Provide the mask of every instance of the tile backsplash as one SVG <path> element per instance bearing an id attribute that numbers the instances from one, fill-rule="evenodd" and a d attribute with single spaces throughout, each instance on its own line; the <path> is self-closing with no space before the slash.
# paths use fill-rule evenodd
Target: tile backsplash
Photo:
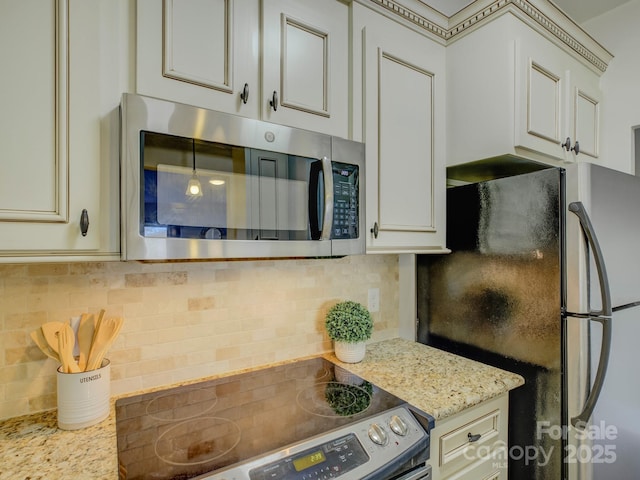
<path id="1" fill-rule="evenodd" d="M 363 255 L 332 259 L 152 263 L 124 262 L 0 265 L 0 419 L 56 408 L 56 363 L 43 355 L 30 338 L 29 333 L 46 321 L 65 321 L 84 312 L 96 313 L 103 307 L 107 316 L 124 316 L 124 327 L 107 356 L 111 360 L 112 396 L 320 353 L 333 349 L 323 327 L 325 313 L 332 304 L 341 299 L 355 300 L 367 306 L 368 288 L 380 288 L 380 311 L 372 314 L 374 321 L 373 341 L 398 336 L 399 281 L 398 255 Z"/>

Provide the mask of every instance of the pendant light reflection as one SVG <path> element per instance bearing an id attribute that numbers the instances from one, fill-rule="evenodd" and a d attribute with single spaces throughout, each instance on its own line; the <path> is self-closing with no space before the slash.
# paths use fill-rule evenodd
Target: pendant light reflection
<path id="1" fill-rule="evenodd" d="M 187 185 L 185 195 L 192 197 L 202 197 L 202 187 L 200 182 L 197 176 L 196 169 L 195 144 L 195 139 L 192 143 L 192 148 L 193 170 L 192 175 Z"/>

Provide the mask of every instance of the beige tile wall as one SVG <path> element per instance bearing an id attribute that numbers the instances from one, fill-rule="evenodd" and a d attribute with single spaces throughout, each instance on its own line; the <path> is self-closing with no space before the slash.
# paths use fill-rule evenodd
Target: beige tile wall
<path id="1" fill-rule="evenodd" d="M 367 304 L 368 288 L 380 288 L 380 312 L 374 314 L 374 341 L 398 336 L 398 257 L 394 255 L 369 255 L 330 259 L 155 263 L 122 262 L 0 265 L 0 419 L 56 408 L 56 362 L 45 357 L 31 340 L 29 333 L 46 321 L 65 321 L 84 312 L 97 312 L 104 307 L 107 316 L 124 316 L 124 327 L 108 355 L 112 363 L 112 394 L 116 395 L 324 352 L 333 348 L 323 329 L 324 312 L 337 300 L 348 299 Z"/>

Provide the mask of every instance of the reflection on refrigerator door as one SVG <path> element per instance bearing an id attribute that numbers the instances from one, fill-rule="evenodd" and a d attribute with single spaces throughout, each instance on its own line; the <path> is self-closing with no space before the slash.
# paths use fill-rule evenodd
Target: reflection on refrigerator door
<path id="1" fill-rule="evenodd" d="M 562 181 L 560 169 L 549 169 L 530 174 L 457 187 L 448 190 L 447 245 L 454 252 L 443 257 L 418 256 L 418 341 L 519 374 L 525 378 L 525 385 L 511 392 L 509 403 L 509 479 L 554 480 L 562 477 L 562 435 L 544 435 L 539 432 L 541 422 L 553 426 L 562 426 L 562 396 L 561 237 L 560 192 Z"/>

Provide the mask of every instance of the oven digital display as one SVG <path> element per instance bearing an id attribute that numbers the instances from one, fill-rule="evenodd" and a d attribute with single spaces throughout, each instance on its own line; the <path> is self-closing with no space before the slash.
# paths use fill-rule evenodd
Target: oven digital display
<path id="1" fill-rule="evenodd" d="M 250 480 L 280 480 L 335 479 L 347 473 L 368 462 L 370 459 L 355 433 L 348 433 L 302 451 L 267 464 L 257 466 L 248 472 Z"/>
<path id="2" fill-rule="evenodd" d="M 293 460 L 293 464 L 297 472 L 299 472 L 323 462 L 327 459 L 322 451 L 315 451 L 315 452 Z"/>

